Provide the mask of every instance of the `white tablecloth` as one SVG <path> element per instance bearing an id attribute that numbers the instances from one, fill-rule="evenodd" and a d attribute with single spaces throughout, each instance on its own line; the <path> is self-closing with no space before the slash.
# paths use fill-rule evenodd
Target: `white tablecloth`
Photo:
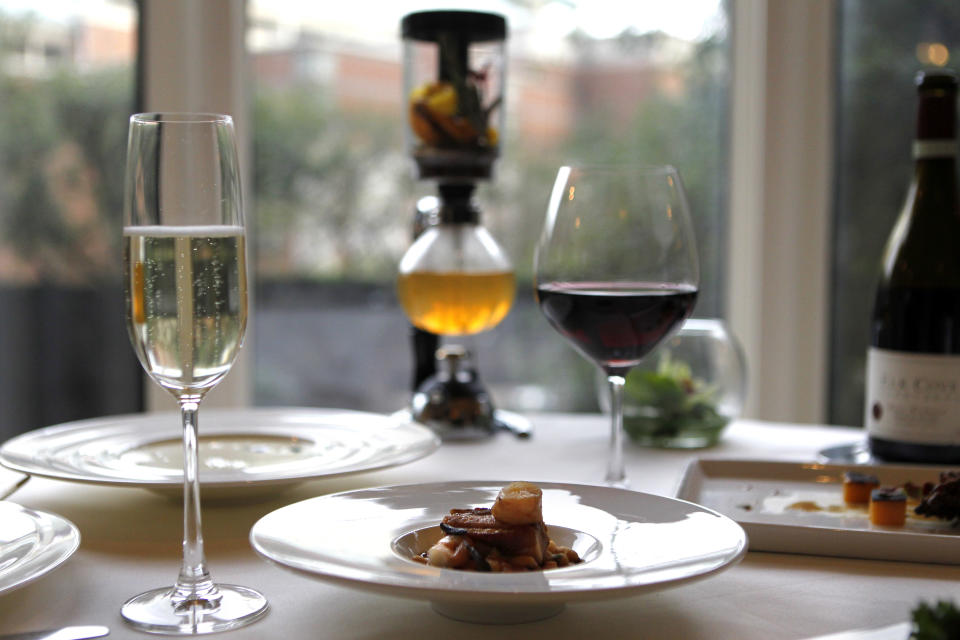
<path id="1" fill-rule="evenodd" d="M 338 587 L 275 567 L 254 554 L 248 542 L 248 533 L 255 520 L 279 506 L 320 494 L 366 486 L 448 480 L 525 480 L 597 483 L 603 474 L 608 419 L 598 415 L 543 414 L 532 416 L 536 435 L 525 441 L 504 433 L 483 442 L 445 444 L 433 455 L 406 466 L 334 480 L 310 482 L 266 500 L 248 504 L 207 504 L 203 516 L 208 564 L 216 581 L 243 584 L 261 590 L 271 602 L 271 613 L 254 625 L 228 633 L 231 638 L 360 638 L 489 638 L 493 632 L 505 639 L 623 638 L 789 640 L 904 622 L 918 600 L 960 599 L 960 567 L 750 552 L 740 564 L 709 579 L 652 594 L 602 602 L 569 604 L 559 616 L 540 622 L 495 628 L 449 620 L 433 612 L 427 603 Z M 111 627 L 111 638 L 150 638 L 123 625 L 118 612 L 120 604 L 134 593 L 173 582 L 179 567 L 181 512 L 179 504 L 144 490 L 101 487 L 33 478 L 10 499 L 26 506 L 59 514 L 76 523 L 82 534 L 81 548 L 64 566 L 21 589 L 0 596 L 0 633 L 75 624 L 102 624 Z M 855 441 L 863 435 L 857 430 L 741 421 L 730 426 L 720 446 L 703 451 L 660 451 L 627 445 L 627 468 L 635 490 L 673 496 L 686 464 L 697 456 L 811 460 L 822 447 Z"/>

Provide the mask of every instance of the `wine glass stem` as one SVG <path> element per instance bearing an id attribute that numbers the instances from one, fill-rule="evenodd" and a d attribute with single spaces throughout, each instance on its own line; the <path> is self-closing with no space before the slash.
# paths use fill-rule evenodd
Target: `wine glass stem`
<path id="1" fill-rule="evenodd" d="M 183 521 L 184 525 L 182 565 L 175 589 L 174 601 L 180 604 L 198 604 L 202 603 L 206 606 L 217 606 L 220 596 L 218 590 L 212 581 L 205 562 L 202 533 L 199 482 L 198 438 L 197 419 L 200 400 L 199 396 L 183 396 L 179 401 L 183 425 L 184 465 Z"/>
<path id="2" fill-rule="evenodd" d="M 611 403 L 611 429 L 607 471 L 605 479 L 606 484 L 614 486 L 626 486 L 626 477 L 623 456 L 623 391 L 625 380 L 624 376 L 614 375 L 607 376 L 610 389 Z"/>

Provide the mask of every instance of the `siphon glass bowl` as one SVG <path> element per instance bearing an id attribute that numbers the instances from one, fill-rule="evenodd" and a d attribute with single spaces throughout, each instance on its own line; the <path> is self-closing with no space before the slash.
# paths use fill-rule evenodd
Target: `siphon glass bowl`
<path id="1" fill-rule="evenodd" d="M 746 363 L 742 347 L 722 319 L 688 319 L 675 335 L 664 342 L 627 375 L 623 401 L 625 431 L 631 441 L 642 446 L 669 448 L 705 448 L 717 444 L 728 423 L 740 416 L 745 402 L 747 387 Z M 603 413 L 611 412 L 606 377 L 600 372 L 596 379 L 598 400 Z"/>

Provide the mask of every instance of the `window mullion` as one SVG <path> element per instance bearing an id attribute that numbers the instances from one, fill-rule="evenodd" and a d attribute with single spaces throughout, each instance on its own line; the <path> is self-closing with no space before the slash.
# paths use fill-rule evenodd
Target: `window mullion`
<path id="1" fill-rule="evenodd" d="M 247 115 L 245 60 L 245 0 L 141 0 L 142 65 L 143 111 L 182 111 L 227 113 L 234 116 L 245 195 L 247 231 L 248 263 L 252 258 L 252 225 L 249 192 L 249 127 Z M 230 374 L 210 393 L 205 405 L 242 406 L 249 404 L 252 374 L 252 327 L 249 323 L 244 347 Z M 147 378 L 146 400 L 147 410 L 171 408 L 169 395 Z M 252 274 L 252 265 L 248 264 L 248 274 Z"/>

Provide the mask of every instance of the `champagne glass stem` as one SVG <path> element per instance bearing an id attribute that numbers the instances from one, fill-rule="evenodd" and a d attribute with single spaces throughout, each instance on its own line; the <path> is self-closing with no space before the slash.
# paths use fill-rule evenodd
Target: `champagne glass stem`
<path id="1" fill-rule="evenodd" d="M 213 583 L 206 565 L 203 545 L 199 483 L 198 436 L 197 421 L 200 398 L 195 396 L 184 396 L 179 401 L 183 426 L 184 468 L 183 521 L 184 525 L 182 565 L 175 589 L 174 601 L 180 605 L 193 604 L 201 604 L 212 607 L 217 605 L 220 597 L 217 587 Z"/>
<path id="2" fill-rule="evenodd" d="M 625 377 L 618 375 L 607 375 L 611 398 L 611 431 L 608 458 L 608 464 L 605 483 L 612 486 L 626 487 L 627 483 L 623 457 L 623 390 L 625 383 Z"/>

